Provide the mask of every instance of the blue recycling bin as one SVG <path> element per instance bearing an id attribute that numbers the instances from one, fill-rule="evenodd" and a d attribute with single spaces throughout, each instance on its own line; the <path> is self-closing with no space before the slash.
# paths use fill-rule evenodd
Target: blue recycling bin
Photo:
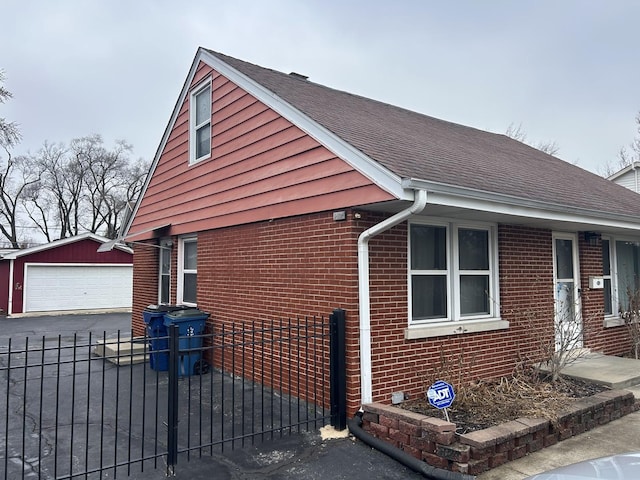
<path id="1" fill-rule="evenodd" d="M 165 325 L 165 314 L 171 312 L 176 311 L 185 307 L 170 305 L 149 305 L 143 312 L 143 318 L 146 325 L 147 333 L 150 340 L 150 365 L 153 370 L 160 371 L 167 371 L 169 364 L 169 355 L 168 350 L 169 346 L 168 339 L 168 331 Z"/>
<path id="2" fill-rule="evenodd" d="M 173 324 L 178 326 L 179 336 L 179 361 L 178 374 L 181 376 L 188 376 L 198 373 L 205 373 L 208 369 L 208 364 L 203 360 L 201 360 L 202 338 L 205 328 L 206 321 L 209 317 L 209 314 L 196 308 L 187 308 L 164 313 L 164 325 L 166 329 Z"/>

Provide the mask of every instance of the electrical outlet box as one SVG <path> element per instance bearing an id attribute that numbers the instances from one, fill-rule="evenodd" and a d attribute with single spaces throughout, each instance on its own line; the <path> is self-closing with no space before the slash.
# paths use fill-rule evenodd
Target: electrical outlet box
<path id="1" fill-rule="evenodd" d="M 604 287 L 604 281 L 603 277 L 596 277 L 592 276 L 590 277 L 589 278 L 589 288 L 594 289 L 603 289 Z"/>

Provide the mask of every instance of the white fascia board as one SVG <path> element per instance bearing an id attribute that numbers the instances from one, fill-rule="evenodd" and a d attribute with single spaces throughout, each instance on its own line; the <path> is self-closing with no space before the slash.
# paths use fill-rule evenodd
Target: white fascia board
<path id="1" fill-rule="evenodd" d="M 634 170 L 634 171 L 640 168 L 640 162 L 634 162 L 629 165 L 625 167 L 617 172 L 607 177 L 607 179 L 612 181 L 620 177 L 630 171 Z"/>
<path id="2" fill-rule="evenodd" d="M 108 239 L 99 235 L 89 232 L 88 232 L 75 236 L 53 241 L 49 243 L 15 251 L 3 256 L 4 259 L 15 259 L 23 256 L 58 247 L 86 239 L 91 239 L 100 243 L 104 243 L 108 241 Z"/>
<path id="3" fill-rule="evenodd" d="M 614 214 L 556 204 L 495 193 L 442 184 L 416 179 L 404 179 L 402 183 L 405 188 L 418 189 L 423 189 L 427 191 L 430 204 L 440 205 L 534 219 L 584 224 L 602 227 L 640 231 L 640 222 L 635 216 Z"/>
<path id="4" fill-rule="evenodd" d="M 402 188 L 401 178 L 310 118 L 302 112 L 257 82 L 248 77 L 205 50 L 200 50 L 195 62 L 201 60 L 209 65 L 215 70 L 233 82 L 306 133 L 367 178 L 392 195 L 401 200 L 413 200 L 413 193 Z"/>
<path id="5" fill-rule="evenodd" d="M 160 158 L 175 123 L 181 107 L 186 97 L 200 61 L 205 63 L 271 108 L 316 140 L 362 174 L 374 182 L 379 186 L 400 200 L 413 200 L 413 192 L 403 189 L 401 185 L 401 178 L 312 120 L 307 116 L 261 85 L 235 69 L 200 46 L 195 56 L 178 98 L 151 165 L 148 174 L 126 226 L 123 231 L 123 237 L 126 238 Z"/>
<path id="6" fill-rule="evenodd" d="M 122 238 L 126 238 L 129 234 L 129 230 L 137 213 L 138 209 L 155 171 L 162 153 L 165 147 L 171 132 L 173 129 L 181 107 L 189 91 L 189 88 L 193 79 L 203 51 L 201 46 L 196 54 L 186 78 L 167 125 L 162 136 L 149 170 L 143 186 L 130 215 L 126 225 L 122 232 Z"/>

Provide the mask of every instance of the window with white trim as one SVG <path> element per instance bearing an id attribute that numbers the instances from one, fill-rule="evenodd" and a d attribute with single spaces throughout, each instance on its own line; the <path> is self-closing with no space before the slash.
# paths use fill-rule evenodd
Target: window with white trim
<path id="1" fill-rule="evenodd" d="M 158 300 L 159 304 L 170 304 L 170 298 L 171 268 L 171 242 L 168 240 L 164 240 L 160 242 L 159 257 L 159 285 Z"/>
<path id="2" fill-rule="evenodd" d="M 210 82 L 207 82 L 191 93 L 190 100 L 190 125 L 189 129 L 190 139 L 190 163 L 194 163 L 205 159 L 211 157 L 211 107 L 212 103 L 211 88 Z"/>
<path id="3" fill-rule="evenodd" d="M 178 254 L 178 276 L 177 303 L 182 304 L 193 305 L 197 305 L 197 238 L 192 237 L 180 239 Z"/>
<path id="4" fill-rule="evenodd" d="M 621 314 L 631 309 L 636 309 L 640 295 L 640 238 L 608 237 L 602 236 L 602 244 L 604 309 L 605 316 L 612 320 L 618 320 Z M 619 325 L 615 321 L 611 325 Z"/>
<path id="5" fill-rule="evenodd" d="M 413 324 L 493 318 L 496 314 L 497 286 L 497 247 L 495 243 L 495 227 L 491 226 L 468 225 L 461 223 L 442 223 L 436 222 L 422 223 L 414 222 L 409 224 L 409 293 L 410 323 Z"/>

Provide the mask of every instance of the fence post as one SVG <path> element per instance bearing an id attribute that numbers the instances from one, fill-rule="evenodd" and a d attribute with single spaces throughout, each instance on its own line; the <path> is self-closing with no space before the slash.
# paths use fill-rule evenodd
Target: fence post
<path id="1" fill-rule="evenodd" d="M 331 425 L 338 430 L 344 430 L 346 427 L 347 414 L 346 407 L 346 312 L 342 309 L 334 309 L 330 317 L 330 392 L 331 414 Z"/>
<path id="2" fill-rule="evenodd" d="M 179 357 L 179 329 L 178 325 L 172 324 L 168 327 L 169 333 L 169 353 L 168 386 L 167 425 L 167 476 L 174 476 L 178 453 L 178 391 Z"/>

